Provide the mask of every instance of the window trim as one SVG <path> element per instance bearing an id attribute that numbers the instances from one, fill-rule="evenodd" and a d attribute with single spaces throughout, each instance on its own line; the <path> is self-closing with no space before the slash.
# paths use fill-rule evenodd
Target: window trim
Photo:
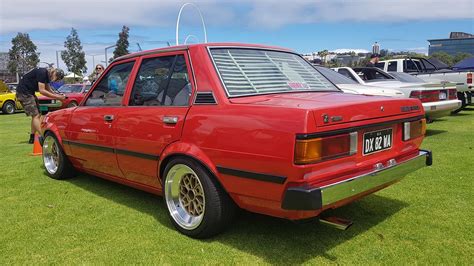
<path id="1" fill-rule="evenodd" d="M 112 62 L 104 71 L 100 76 L 98 80 L 96 80 L 84 97 L 82 101 L 79 105 L 78 107 L 97 107 L 101 108 L 106 107 L 123 107 L 124 105 L 124 99 L 126 98 L 127 92 L 131 82 L 131 77 L 134 76 L 137 64 L 137 58 L 130 58 L 130 59 Z M 135 62 L 130 73 L 130 76 L 127 83 L 125 87 L 124 95 L 122 96 L 122 100 L 121 105 L 117 106 L 99 106 L 85 105 L 85 104 L 90 96 L 90 95 L 96 88 L 108 73 L 109 73 L 111 69 L 117 65 L 129 63 L 131 62 Z"/>
<path id="2" fill-rule="evenodd" d="M 311 92 L 315 93 L 324 92 L 339 92 L 341 91 L 337 86 L 318 71 L 314 67 L 313 65 L 306 60 L 299 54 L 290 50 L 281 49 L 264 47 L 240 46 L 234 46 L 207 46 L 206 48 L 208 55 L 208 57 L 212 64 L 215 72 L 218 76 L 221 84 L 221 86 L 225 93 L 227 98 L 229 99 L 233 98 L 248 97 L 266 95 L 276 94 L 293 93 L 306 93 Z M 286 53 L 298 56 L 308 64 L 318 73 L 324 77 L 328 82 L 334 86 L 335 90 L 321 91 L 309 90 L 278 92 L 271 92 L 247 94 L 233 96 L 229 95 L 222 77 L 213 58 L 210 49 L 238 49 L 259 50 L 270 51 Z"/>
<path id="3" fill-rule="evenodd" d="M 191 59 L 189 57 L 189 50 L 178 49 L 178 50 L 158 53 L 154 53 L 146 54 L 142 56 L 139 56 L 136 65 L 135 64 L 136 70 L 133 74 L 135 74 L 129 79 L 133 78 L 132 83 L 130 87 L 127 91 L 126 98 L 124 93 L 125 106 L 124 104 L 123 107 L 134 108 L 161 108 L 165 107 L 172 108 L 187 108 L 191 107 L 193 102 L 191 100 L 196 93 L 197 87 L 195 84 L 195 80 L 194 71 L 191 63 Z M 130 99 L 135 81 L 137 75 L 144 59 L 148 59 L 169 56 L 177 56 L 182 54 L 186 62 L 186 66 L 189 78 L 189 82 L 191 85 L 191 94 L 188 100 L 188 105 L 182 106 L 165 105 L 153 106 L 140 106 L 130 105 Z"/>

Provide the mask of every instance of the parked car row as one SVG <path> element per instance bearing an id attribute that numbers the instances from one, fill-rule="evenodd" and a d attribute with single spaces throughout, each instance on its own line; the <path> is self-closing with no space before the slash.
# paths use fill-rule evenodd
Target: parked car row
<path id="1" fill-rule="evenodd" d="M 48 113 L 41 124 L 45 135 L 43 147 L 43 163 L 49 176 L 56 179 L 70 178 L 78 171 L 94 175 L 163 196 L 170 220 L 177 230 L 190 237 L 205 238 L 222 232 L 230 223 L 239 208 L 276 217 L 297 220 L 319 217 L 322 212 L 339 207 L 393 184 L 409 173 L 432 164 L 432 152 L 419 149 L 426 130 L 425 110 L 419 98 L 406 97 L 405 92 L 388 88 L 381 90 L 396 97 L 368 96 L 364 91 L 373 91 L 377 88 L 348 83 L 342 88 L 325 73 L 332 70 L 315 68 L 298 54 L 288 49 L 257 45 L 230 43 L 208 43 L 163 48 L 126 55 L 113 61 L 76 107 L 63 109 Z"/>
<path id="2" fill-rule="evenodd" d="M 90 85 L 82 84 L 63 84 L 57 91 L 66 95 L 66 99 L 62 101 L 54 99 L 44 96 L 39 93 L 35 93 L 38 98 L 38 100 L 41 113 L 46 113 L 50 111 L 58 110 L 64 108 L 68 108 L 77 106 L 81 102 L 85 95 L 91 87 Z M 0 92 L 0 110 L 5 114 L 13 114 L 17 111 L 22 111 L 23 109 L 21 103 L 17 100 L 15 91 L 16 89 L 16 84 L 8 84 L 9 91 L 4 92 Z"/>
<path id="3" fill-rule="evenodd" d="M 402 93 L 403 97 L 408 98 L 418 98 L 422 103 L 426 117 L 430 121 L 448 115 L 452 112 L 459 111 L 462 105 L 460 100 L 457 99 L 456 83 L 428 83 L 417 77 L 404 73 L 388 73 L 378 68 L 370 67 L 348 68 L 350 67 L 341 67 L 339 68 L 334 68 L 334 70 L 358 83 L 371 88 L 377 87 L 379 92 L 381 88 L 394 89 Z"/>

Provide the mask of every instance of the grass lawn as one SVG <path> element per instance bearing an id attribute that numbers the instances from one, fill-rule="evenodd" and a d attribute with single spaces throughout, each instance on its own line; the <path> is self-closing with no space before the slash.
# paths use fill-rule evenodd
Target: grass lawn
<path id="1" fill-rule="evenodd" d="M 28 156 L 32 149 L 26 142 L 28 138 L 29 120 L 24 114 L 0 115 L 0 265 L 23 264 L 128 264 L 134 263 L 159 264 L 352 264 L 451 264 L 474 265 L 474 182 L 474 107 L 457 115 L 444 118 L 429 125 L 423 148 L 433 150 L 434 165 L 411 174 L 400 182 L 388 188 L 342 208 L 332 211 L 335 215 L 353 220 L 355 224 L 345 232 L 316 223 L 296 224 L 283 220 L 244 212 L 226 232 L 212 239 L 202 241 L 188 238 L 175 231 L 168 219 L 162 198 L 143 192 L 84 174 L 68 181 L 57 181 L 47 177 L 42 166 L 41 157 Z"/>

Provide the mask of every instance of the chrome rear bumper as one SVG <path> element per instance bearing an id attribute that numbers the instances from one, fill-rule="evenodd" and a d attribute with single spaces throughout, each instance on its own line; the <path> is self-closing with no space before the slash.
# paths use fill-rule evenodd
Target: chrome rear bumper
<path id="1" fill-rule="evenodd" d="M 432 153 L 429 151 L 420 150 L 417 156 L 408 160 L 385 167 L 381 167 L 373 171 L 366 174 L 354 177 L 338 182 L 321 187 L 314 188 L 298 187 L 291 187 L 286 190 L 282 203 L 282 209 L 291 210 L 317 210 L 327 206 L 352 197 L 393 183 L 401 179 L 406 175 L 418 169 L 432 164 Z"/>

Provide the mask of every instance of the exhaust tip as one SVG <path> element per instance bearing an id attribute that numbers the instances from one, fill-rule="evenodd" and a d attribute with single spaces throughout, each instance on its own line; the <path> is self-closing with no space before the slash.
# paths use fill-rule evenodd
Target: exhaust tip
<path id="1" fill-rule="evenodd" d="M 320 218 L 319 221 L 321 223 L 338 229 L 343 230 L 347 230 L 353 223 L 352 221 L 345 219 L 337 217 L 332 216 L 330 217 Z"/>

